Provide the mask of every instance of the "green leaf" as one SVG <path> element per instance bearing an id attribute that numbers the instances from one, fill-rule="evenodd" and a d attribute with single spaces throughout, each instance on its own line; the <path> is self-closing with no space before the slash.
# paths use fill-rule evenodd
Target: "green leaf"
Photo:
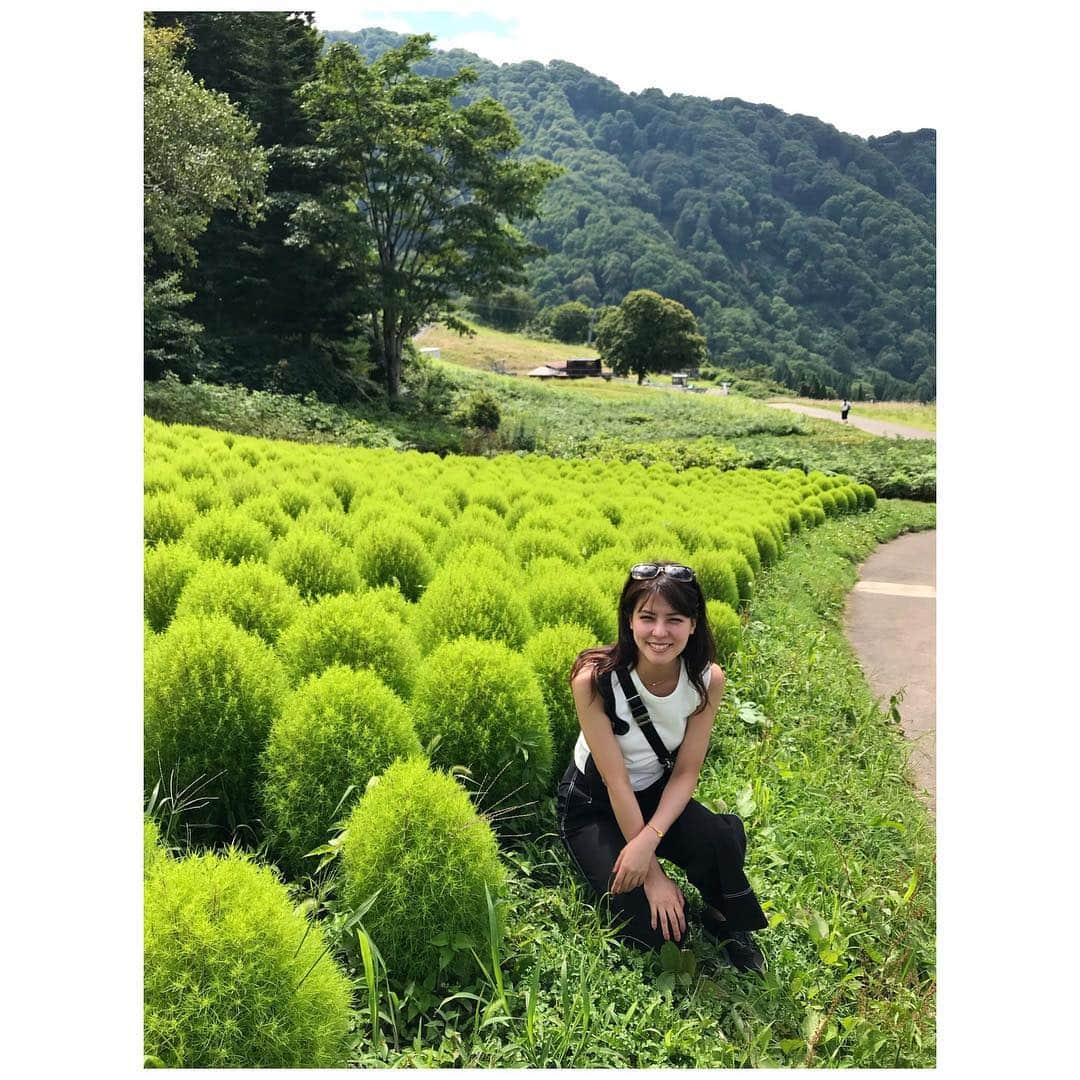
<path id="1" fill-rule="evenodd" d="M 744 819 L 751 817 L 756 809 L 757 805 L 753 797 L 753 788 L 752 784 L 747 784 L 744 788 L 739 791 L 736 797 L 735 809 L 737 814 Z"/>
<path id="2" fill-rule="evenodd" d="M 809 932 L 812 939 L 817 943 L 822 943 L 829 937 L 829 927 L 825 919 L 816 913 L 812 913 L 810 919 Z"/>
<path id="3" fill-rule="evenodd" d="M 664 972 L 678 972 L 682 968 L 682 963 L 678 947 L 673 941 L 667 941 L 660 947 L 660 959 L 662 968 Z"/>

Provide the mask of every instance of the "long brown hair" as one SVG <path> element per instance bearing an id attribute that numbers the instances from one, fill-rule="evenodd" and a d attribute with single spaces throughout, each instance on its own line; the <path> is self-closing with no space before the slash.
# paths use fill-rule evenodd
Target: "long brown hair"
<path id="1" fill-rule="evenodd" d="M 591 684 L 593 696 L 597 695 L 599 679 L 620 667 L 632 668 L 638 661 L 638 651 L 630 625 L 633 614 L 642 601 L 653 596 L 660 596 L 677 612 L 695 620 L 695 627 L 681 655 L 685 663 L 689 679 L 699 696 L 699 704 L 691 715 L 697 715 L 707 706 L 708 698 L 704 678 L 705 672 L 716 659 L 716 647 L 707 619 L 705 598 L 697 580 L 682 583 L 661 572 L 654 578 L 643 580 L 628 577 L 622 589 L 618 610 L 618 639 L 614 644 L 585 650 L 575 660 L 570 675 L 571 682 L 585 666 L 591 666 Z M 668 560 L 650 560 L 661 564 Z"/>

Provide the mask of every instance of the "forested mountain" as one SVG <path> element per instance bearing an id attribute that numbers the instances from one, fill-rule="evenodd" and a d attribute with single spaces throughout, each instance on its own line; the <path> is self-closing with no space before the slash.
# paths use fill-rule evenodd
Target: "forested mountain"
<path id="1" fill-rule="evenodd" d="M 877 398 L 935 397 L 935 134 L 931 129 L 862 140 L 817 119 L 731 98 L 717 101 L 650 90 L 626 94 L 613 83 L 565 61 L 496 65 L 468 52 L 439 52 L 416 67 L 424 74 L 446 76 L 466 64 L 480 75 L 465 97 L 493 97 L 507 107 L 523 137 L 521 155 L 545 157 L 567 169 L 544 194 L 541 217 L 525 231 L 552 253 L 531 268 L 531 292 L 542 307 L 577 299 L 594 306 L 618 303 L 631 289 L 648 288 L 680 301 L 696 313 L 714 363 L 732 367 L 768 366 L 780 382 L 812 394 L 851 394 L 859 382 Z M 326 32 L 325 41 L 350 41 L 369 59 L 403 42 L 405 36 L 378 29 L 354 33 Z"/>

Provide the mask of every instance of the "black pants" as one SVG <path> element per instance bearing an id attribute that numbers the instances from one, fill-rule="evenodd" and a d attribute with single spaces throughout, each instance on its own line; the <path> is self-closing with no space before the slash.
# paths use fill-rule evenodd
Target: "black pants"
<path id="1" fill-rule="evenodd" d="M 609 892 L 614 864 L 626 842 L 613 812 L 605 787 L 590 755 L 583 774 L 572 761 L 558 787 L 557 809 L 559 832 L 577 866 L 597 897 L 604 898 L 613 917 L 624 924 L 619 933 L 631 943 L 648 948 L 658 948 L 665 942 L 661 928 L 652 929 L 649 904 L 643 886 L 611 897 Z M 714 813 L 691 799 L 678 819 L 668 828 L 655 853 L 682 868 L 705 902 L 723 914 L 730 929 L 749 930 L 764 928 L 768 922 L 743 871 L 746 841 L 742 820 L 735 815 Z M 634 793 L 646 821 L 654 814 L 667 781 L 665 776 L 648 788 Z"/>

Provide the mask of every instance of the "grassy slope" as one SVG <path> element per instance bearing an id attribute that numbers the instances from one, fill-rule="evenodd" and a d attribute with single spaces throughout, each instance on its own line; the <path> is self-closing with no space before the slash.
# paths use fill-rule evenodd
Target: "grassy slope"
<path id="1" fill-rule="evenodd" d="M 859 562 L 880 542 L 908 529 L 933 526 L 933 506 L 882 500 L 873 512 L 836 519 L 789 543 L 787 556 L 763 578 L 752 609 L 744 650 L 729 672 L 728 686 L 697 795 L 741 813 L 749 834 L 748 871 L 774 923 L 760 937 L 772 964 L 765 981 L 738 975 L 719 961 L 715 946 L 699 936 L 691 947 L 698 965 L 690 984 L 661 988 L 662 961 L 619 946 L 582 896 L 582 886 L 552 831 L 510 853 L 512 893 L 502 960 L 509 1014 L 484 1026 L 465 999 L 399 1032 L 399 1047 L 357 1054 L 356 1065 L 594 1067 L 708 1067 L 830 1065 L 877 1067 L 931 1067 L 935 1056 L 934 837 L 929 818 L 905 780 L 903 736 L 875 703 L 843 634 L 840 617 Z M 531 1024 L 526 1023 L 529 982 L 538 985 Z M 552 829 L 554 806 L 549 799 L 544 819 Z M 491 988 L 474 987 L 486 1001 L 495 998 Z"/>
<path id="2" fill-rule="evenodd" d="M 465 367 L 491 371 L 493 363 L 501 363 L 507 370 L 521 374 L 552 360 L 563 360 L 583 357 L 594 358 L 599 355 L 590 346 L 545 341 L 474 325 L 476 337 L 463 336 L 440 325 L 431 325 L 413 339 L 418 348 L 440 348 L 440 359 Z"/>
<path id="3" fill-rule="evenodd" d="M 880 402 L 852 402 L 852 414 L 875 420 L 888 421 L 906 425 L 926 431 L 936 431 L 936 405 L 913 402 L 903 402 L 884 401 Z M 776 397 L 769 400 L 788 402 L 819 408 L 839 410 L 840 402 L 831 400 L 825 401 L 815 399 L 795 397 Z"/>

